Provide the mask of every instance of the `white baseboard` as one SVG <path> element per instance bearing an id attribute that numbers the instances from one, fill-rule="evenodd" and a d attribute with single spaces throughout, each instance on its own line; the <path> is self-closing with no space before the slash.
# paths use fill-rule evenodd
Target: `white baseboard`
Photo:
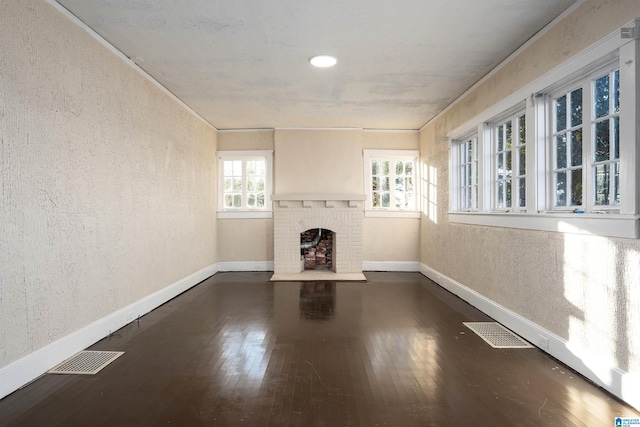
<path id="1" fill-rule="evenodd" d="M 363 271 L 379 271 L 402 272 L 420 272 L 420 262 L 411 262 L 389 261 L 363 261 L 362 264 Z"/>
<path id="2" fill-rule="evenodd" d="M 251 271 L 274 271 L 274 261 L 244 261 L 242 262 L 218 262 L 218 271 L 222 272 Z"/>
<path id="3" fill-rule="evenodd" d="M 0 399 L 11 393 L 40 376 L 53 367 L 82 350 L 93 344 L 141 316 L 147 313 L 218 272 L 217 263 L 190 275 L 160 290 L 106 316 L 12 363 L 0 369 Z"/>
<path id="4" fill-rule="evenodd" d="M 486 314 L 524 338 L 536 346 L 603 388 L 637 409 L 640 409 L 640 374 L 630 374 L 599 359 L 598 355 L 578 351 L 574 348 L 563 338 L 549 331 L 447 276 L 423 264 L 420 264 L 420 272 L 425 276 Z"/>

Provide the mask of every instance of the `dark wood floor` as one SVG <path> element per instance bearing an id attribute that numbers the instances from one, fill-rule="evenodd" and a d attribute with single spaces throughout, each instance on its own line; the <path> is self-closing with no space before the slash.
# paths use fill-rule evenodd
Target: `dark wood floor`
<path id="1" fill-rule="evenodd" d="M 125 351 L 124 355 L 94 376 L 47 375 L 0 401 L 0 425 L 23 426 L 154 426 L 158 425 L 283 426 L 613 426 L 615 416 L 639 416 L 639 414 L 537 349 L 493 349 L 461 324 L 465 321 L 492 320 L 417 273 L 367 273 L 368 282 L 268 282 L 271 273 L 220 273 L 91 347 L 91 349 Z"/>

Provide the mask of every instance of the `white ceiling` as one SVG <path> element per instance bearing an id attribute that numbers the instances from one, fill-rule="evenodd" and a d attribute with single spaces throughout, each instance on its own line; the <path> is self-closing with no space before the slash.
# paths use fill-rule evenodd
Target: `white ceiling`
<path id="1" fill-rule="evenodd" d="M 277 128 L 305 127 L 322 128 L 350 127 L 376 129 L 418 129 L 552 20 L 573 4 L 575 0 L 160 0 L 57 0 L 60 4 L 97 32 L 218 129 Z M 307 61 L 314 54 L 330 54 L 337 57 L 339 63 L 331 69 L 315 69 Z"/>

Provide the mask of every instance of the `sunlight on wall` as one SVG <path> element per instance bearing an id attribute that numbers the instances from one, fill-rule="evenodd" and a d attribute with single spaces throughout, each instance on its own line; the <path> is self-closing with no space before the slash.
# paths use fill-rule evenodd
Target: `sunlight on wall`
<path id="1" fill-rule="evenodd" d="M 437 224 L 437 168 L 430 166 L 423 162 L 422 165 L 422 212 L 435 224 Z"/>
<path id="2" fill-rule="evenodd" d="M 564 295 L 567 301 L 577 308 L 577 312 L 570 316 L 568 324 L 569 349 L 575 354 L 604 382 L 610 384 L 612 379 L 611 374 L 605 367 L 616 366 L 617 331 L 617 322 L 616 313 L 620 312 L 618 305 L 616 282 L 616 247 L 607 238 L 567 233 L 564 236 L 563 277 Z M 588 354 L 592 355 L 587 360 L 583 356 Z"/>

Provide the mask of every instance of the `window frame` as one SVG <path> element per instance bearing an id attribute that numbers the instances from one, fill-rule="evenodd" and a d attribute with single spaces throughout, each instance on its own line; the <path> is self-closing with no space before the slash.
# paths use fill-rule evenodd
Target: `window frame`
<path id="1" fill-rule="evenodd" d="M 617 113 L 613 112 L 601 117 L 596 117 L 595 112 L 594 100 L 595 82 L 605 76 L 610 76 L 621 69 L 617 59 L 598 67 L 594 67 L 586 72 L 578 79 L 571 82 L 548 94 L 549 110 L 550 133 L 553 139 L 548 145 L 549 149 L 548 157 L 550 162 L 548 169 L 552 175 L 548 179 L 549 188 L 547 205 L 549 210 L 557 212 L 574 212 L 579 211 L 583 213 L 620 213 L 622 203 L 617 204 L 600 205 L 596 204 L 595 182 L 596 174 L 596 167 L 604 164 L 613 165 L 617 163 L 619 170 L 620 157 L 603 161 L 597 161 L 595 157 L 595 147 L 596 127 L 598 123 L 621 117 L 622 106 Z M 569 204 L 569 199 L 564 206 L 558 206 L 554 194 L 557 190 L 555 173 L 557 169 L 557 152 L 556 147 L 557 139 L 553 137 L 558 133 L 555 128 L 558 113 L 554 107 L 555 101 L 560 94 L 573 92 L 580 89 L 582 93 L 581 112 L 581 125 L 572 126 L 568 122 L 566 128 L 570 133 L 579 128 L 581 133 L 581 184 L 581 191 L 580 204 Z M 575 170 L 577 165 L 572 165 L 570 141 L 568 137 L 566 152 L 566 170 Z M 620 141 L 619 135 L 621 127 L 618 127 L 618 146 Z M 609 99 L 609 107 L 612 107 L 613 99 Z"/>
<path id="2" fill-rule="evenodd" d="M 522 87 L 449 133 L 448 138 L 452 141 L 450 159 L 450 198 L 448 217 L 450 222 L 456 223 L 597 235 L 640 239 L 640 128 L 638 122 L 640 94 L 640 66 L 637 61 L 639 48 L 637 39 L 620 39 L 620 32 L 616 31 L 535 80 Z M 620 126 L 619 181 L 621 203 L 614 209 L 603 209 L 599 206 L 585 212 L 581 209 L 553 210 L 550 176 L 550 133 L 553 122 L 549 95 L 580 79 L 594 80 L 610 67 L 620 69 Z M 526 196 L 527 210 L 520 212 L 501 212 L 492 209 L 492 194 L 481 196 L 477 213 L 457 210 L 458 204 L 455 183 L 456 178 L 454 145 L 460 136 L 467 135 L 470 130 L 477 131 L 480 137 L 481 174 L 480 193 L 491 192 L 492 178 L 487 169 L 492 168 L 490 151 L 491 128 L 490 123 L 493 117 L 500 117 L 524 100 L 526 107 Z M 592 126 L 591 117 L 584 116 L 584 126 Z M 583 136 L 583 146 L 594 143 Z M 583 167 L 594 167 L 591 159 Z M 589 171 L 589 181 L 596 173 Z M 587 90 L 593 90 L 590 82 Z"/>
<path id="3" fill-rule="evenodd" d="M 366 196 L 365 205 L 365 217 L 393 217 L 416 218 L 420 218 L 420 184 L 419 161 L 420 159 L 419 150 L 394 150 L 364 149 L 363 154 L 364 192 Z M 395 161 L 413 161 L 412 175 L 414 199 L 414 204 L 413 208 L 397 208 L 393 202 L 391 207 L 373 207 L 373 190 L 372 185 L 371 162 L 374 160 L 388 160 L 390 163 L 390 198 L 392 202 L 394 198 L 395 167 L 392 167 Z"/>
<path id="4" fill-rule="evenodd" d="M 487 125 L 490 129 L 490 137 L 491 177 L 491 186 L 490 190 L 491 198 L 491 211 L 508 213 L 511 212 L 527 212 L 526 189 L 527 167 L 526 163 L 527 153 L 527 137 L 526 133 L 527 125 L 527 110 L 523 102 L 494 119 L 490 120 Z M 500 181 L 511 185 L 511 206 L 502 206 L 499 205 L 499 198 L 498 183 Z M 506 157 L 510 153 L 511 161 L 510 178 L 500 178 L 498 173 L 499 163 L 497 159 L 501 154 Z M 505 137 L 503 149 L 499 149 L 499 128 L 508 123 L 511 125 L 511 148 L 507 150 Z M 521 177 L 525 179 L 525 205 L 520 207 L 518 202 L 520 189 L 515 185 Z M 524 148 L 525 164 L 525 175 L 520 175 L 520 156 L 517 155 L 520 148 Z M 524 118 L 525 133 L 524 142 L 519 134 L 518 127 L 521 118 Z"/>
<path id="5" fill-rule="evenodd" d="M 218 184 L 217 219 L 223 219 L 269 218 L 272 218 L 273 207 L 271 202 L 273 177 L 273 150 L 239 150 L 237 151 L 219 151 L 215 154 L 218 160 Z M 242 161 L 243 196 L 246 191 L 246 162 L 254 160 L 265 160 L 265 186 L 264 191 L 265 195 L 264 208 L 250 208 L 245 206 L 246 201 L 244 196 L 242 208 L 224 208 L 224 161 Z"/>

